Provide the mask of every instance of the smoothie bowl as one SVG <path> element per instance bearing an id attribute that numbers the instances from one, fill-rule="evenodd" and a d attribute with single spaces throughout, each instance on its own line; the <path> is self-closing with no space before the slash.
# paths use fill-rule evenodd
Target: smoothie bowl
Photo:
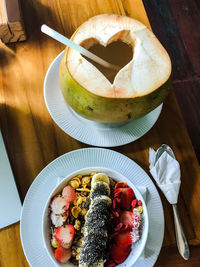
<path id="1" fill-rule="evenodd" d="M 116 171 L 107 168 L 99 167 L 92 167 L 78 170 L 65 177 L 49 196 L 44 209 L 42 225 L 43 242 L 48 254 L 56 266 L 110 266 L 133 266 L 144 250 L 148 235 L 149 223 L 147 209 L 146 205 L 142 196 L 138 189 L 125 177 Z"/>

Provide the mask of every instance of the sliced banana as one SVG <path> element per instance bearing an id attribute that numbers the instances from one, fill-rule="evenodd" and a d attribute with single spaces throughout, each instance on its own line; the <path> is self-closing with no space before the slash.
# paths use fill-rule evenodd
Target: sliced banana
<path id="1" fill-rule="evenodd" d="M 105 195 L 101 195 L 96 197 L 92 200 L 91 201 L 91 209 L 97 204 L 100 202 L 105 202 L 109 207 L 112 203 L 112 202 L 111 198 Z"/>
<path id="2" fill-rule="evenodd" d="M 91 185 L 92 187 L 94 183 L 97 182 L 102 181 L 108 184 L 109 186 L 110 182 L 109 177 L 104 173 L 99 173 L 95 174 L 92 178 Z"/>
<path id="3" fill-rule="evenodd" d="M 79 267 L 102 267 L 104 266 L 104 262 L 103 259 L 99 261 L 97 262 L 99 263 L 96 263 L 91 266 L 92 265 L 89 266 L 89 264 L 83 263 L 79 263 Z"/>
<path id="4" fill-rule="evenodd" d="M 95 182 L 92 187 L 91 190 L 90 194 L 90 198 L 93 199 L 95 197 L 99 197 L 97 196 L 104 195 L 109 196 L 110 194 L 110 188 L 108 183 L 101 181 L 97 182 Z"/>

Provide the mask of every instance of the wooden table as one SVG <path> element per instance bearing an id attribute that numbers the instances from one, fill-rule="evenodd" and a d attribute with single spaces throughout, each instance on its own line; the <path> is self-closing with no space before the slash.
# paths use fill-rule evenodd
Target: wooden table
<path id="1" fill-rule="evenodd" d="M 63 50 L 64 46 L 49 38 L 40 32 L 40 27 L 43 22 L 69 37 L 79 25 L 91 16 L 102 13 L 114 13 L 131 16 L 150 26 L 148 19 L 141 0 L 66 0 L 58 0 L 54 1 L 40 0 L 35 1 L 27 0 L 21 1 L 28 38 L 26 42 L 9 45 L 0 44 L 0 125 L 11 164 L 21 199 L 23 200 L 29 187 L 38 173 L 55 158 L 67 152 L 88 146 L 66 135 L 52 120 L 45 106 L 43 95 L 43 82 L 48 67 L 57 54 Z M 158 148 L 162 143 L 166 143 L 172 147 L 181 166 L 182 182 L 179 199 L 179 208 L 186 234 L 192 249 L 191 259 L 187 262 L 182 259 L 177 251 L 174 230 L 172 211 L 171 207 L 162 195 L 161 196 L 164 208 L 166 225 L 164 242 L 156 266 L 197 266 L 200 261 L 199 251 L 200 239 L 200 187 L 198 183 L 200 177 L 199 166 L 174 94 L 173 89 L 165 102 L 161 115 L 156 124 L 145 136 L 133 143 L 113 149 L 126 155 L 135 161 L 148 172 L 149 168 L 148 157 L 148 147 Z M 28 265 L 22 250 L 19 233 L 19 222 L 0 231 L 0 266 L 15 267 Z"/>

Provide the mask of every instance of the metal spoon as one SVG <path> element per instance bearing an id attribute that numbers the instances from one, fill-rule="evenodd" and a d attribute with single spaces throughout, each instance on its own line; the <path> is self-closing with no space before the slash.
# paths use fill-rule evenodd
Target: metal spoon
<path id="1" fill-rule="evenodd" d="M 172 204 L 174 217 L 175 231 L 176 235 L 176 239 L 179 252 L 182 257 L 186 260 L 188 260 L 190 256 L 190 252 L 188 243 L 182 225 L 178 210 L 177 204 Z M 175 156 L 171 148 L 168 146 L 164 144 L 161 146 L 160 146 L 156 152 L 155 161 L 154 166 L 158 160 L 162 154 L 162 153 L 166 151 L 169 155 L 175 159 Z"/>

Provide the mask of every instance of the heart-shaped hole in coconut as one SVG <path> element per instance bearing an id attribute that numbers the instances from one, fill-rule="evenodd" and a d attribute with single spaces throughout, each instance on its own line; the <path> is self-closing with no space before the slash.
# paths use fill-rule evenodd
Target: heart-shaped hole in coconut
<path id="1" fill-rule="evenodd" d="M 133 56 L 133 49 L 131 46 L 120 40 L 112 42 L 105 47 L 100 44 L 96 42 L 88 50 L 106 61 L 110 63 L 121 67 L 122 68 L 126 65 L 132 60 Z M 119 70 L 115 70 L 106 68 L 90 59 L 86 57 L 85 57 L 88 61 L 94 65 L 112 84 L 113 82 L 115 77 Z"/>

